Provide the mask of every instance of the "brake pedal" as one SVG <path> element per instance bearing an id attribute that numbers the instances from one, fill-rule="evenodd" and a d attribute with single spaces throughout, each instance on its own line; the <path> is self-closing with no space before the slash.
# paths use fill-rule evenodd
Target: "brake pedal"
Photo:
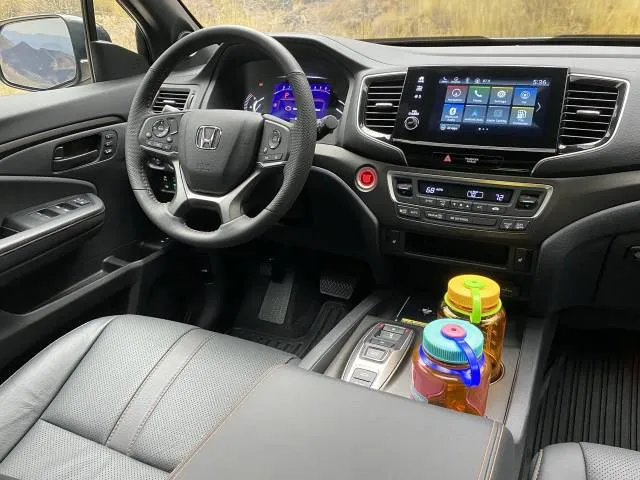
<path id="1" fill-rule="evenodd" d="M 284 324 L 293 288 L 295 276 L 295 272 L 287 272 L 284 276 L 281 281 L 277 281 L 271 280 L 268 285 L 264 298 L 259 311 L 258 318 L 263 321 L 279 325 Z"/>

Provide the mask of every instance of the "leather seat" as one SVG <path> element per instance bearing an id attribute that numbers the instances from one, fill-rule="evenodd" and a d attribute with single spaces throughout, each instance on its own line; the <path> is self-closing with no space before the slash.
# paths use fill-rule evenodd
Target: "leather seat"
<path id="1" fill-rule="evenodd" d="M 254 343 L 170 321 L 132 315 L 123 315 L 94 320 L 72 331 L 47 347 L 0 386 L 0 475 L 21 480 L 66 479 L 165 479 L 193 451 L 207 434 L 221 424 L 270 370 L 294 360 L 292 355 Z"/>
<path id="2" fill-rule="evenodd" d="M 532 464 L 531 480 L 640 480 L 640 452 L 615 447 L 583 442 L 578 443 L 567 443 L 551 445 L 545 448 L 538 453 Z"/>

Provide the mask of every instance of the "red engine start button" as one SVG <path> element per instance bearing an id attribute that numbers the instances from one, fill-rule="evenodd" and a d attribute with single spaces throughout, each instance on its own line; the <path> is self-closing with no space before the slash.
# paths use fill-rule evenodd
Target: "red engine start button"
<path id="1" fill-rule="evenodd" d="M 356 184 L 359 189 L 366 192 L 373 190 L 376 186 L 378 182 L 378 176 L 377 172 L 374 168 L 370 167 L 363 167 L 358 170 L 356 177 Z"/>

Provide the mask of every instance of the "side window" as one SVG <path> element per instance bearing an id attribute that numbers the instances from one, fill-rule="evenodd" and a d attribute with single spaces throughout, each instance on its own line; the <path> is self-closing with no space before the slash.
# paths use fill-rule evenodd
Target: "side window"
<path id="1" fill-rule="evenodd" d="M 48 0 L 36 1 L 14 0 L 0 0 L 0 96 L 22 94 L 34 91 L 70 87 L 92 81 L 91 74 L 87 58 L 82 11 L 80 0 Z M 136 52 L 136 25 L 116 0 L 94 0 L 94 7 L 99 39 L 108 41 Z"/>
<path id="2" fill-rule="evenodd" d="M 94 0 L 94 8 L 96 23 L 98 29 L 99 39 L 106 33 L 111 42 L 115 44 L 137 53 L 136 38 L 135 34 L 136 30 L 136 24 L 124 9 L 118 4 L 116 0 Z"/>

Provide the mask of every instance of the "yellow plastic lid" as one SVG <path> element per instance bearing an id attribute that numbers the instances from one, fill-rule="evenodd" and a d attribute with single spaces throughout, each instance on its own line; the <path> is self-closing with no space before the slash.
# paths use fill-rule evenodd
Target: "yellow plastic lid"
<path id="1" fill-rule="evenodd" d="M 500 286 L 492 279 L 483 276 L 468 274 L 453 277 L 449 280 L 447 294 L 445 298 L 448 304 L 453 302 L 452 306 L 469 310 L 472 318 L 472 323 L 479 323 L 482 314 L 495 309 L 500 302 Z"/>

